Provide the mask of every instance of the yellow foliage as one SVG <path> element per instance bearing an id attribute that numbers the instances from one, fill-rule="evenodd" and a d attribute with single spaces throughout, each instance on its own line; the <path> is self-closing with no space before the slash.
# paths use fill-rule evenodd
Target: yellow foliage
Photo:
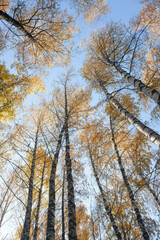
<path id="1" fill-rule="evenodd" d="M 0 0 L 0 10 L 4 11 L 8 10 L 8 9 L 10 6 L 10 0 Z"/>
<path id="2" fill-rule="evenodd" d="M 152 0 L 154 1 L 147 0 L 143 0 L 142 3 L 142 8 L 138 18 L 137 21 L 138 22 L 140 23 L 139 28 L 144 27 L 142 26 L 147 26 L 147 31 L 151 34 L 153 42 L 154 41 L 158 41 L 158 39 L 160 39 L 159 33 L 160 29 L 160 4 L 159 0 Z"/>
<path id="3" fill-rule="evenodd" d="M 13 120 L 13 119 L 16 115 L 18 107 L 20 107 L 23 101 L 27 95 L 37 91 L 44 91 L 44 86 L 42 83 L 42 79 L 36 76 L 28 77 L 30 76 L 21 75 L 23 76 L 18 76 L 14 74 L 10 74 L 5 65 L 3 64 L 4 65 L 0 65 L 0 103 L 1 107 L 0 112 L 0 121 L 2 122 L 9 121 Z"/>

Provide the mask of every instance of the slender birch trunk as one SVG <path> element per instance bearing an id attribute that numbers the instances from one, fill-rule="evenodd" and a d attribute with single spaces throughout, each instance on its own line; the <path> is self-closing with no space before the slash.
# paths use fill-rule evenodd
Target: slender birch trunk
<path id="1" fill-rule="evenodd" d="M 110 117 L 110 127 L 112 136 L 112 140 L 117 157 L 117 159 L 122 176 L 124 182 L 127 189 L 132 206 L 135 212 L 138 224 L 142 233 L 143 237 L 144 240 L 149 240 L 150 238 L 145 226 L 143 219 L 136 203 L 134 196 L 134 194 L 129 183 L 127 176 L 123 167 L 121 157 L 119 153 L 119 151 L 117 145 L 115 141 L 115 138 L 112 125 L 112 121 Z"/>
<path id="2" fill-rule="evenodd" d="M 12 175 L 11 174 L 11 179 L 8 180 L 8 182 L 4 182 L 6 181 L 1 177 L 3 176 L 0 176 L 3 181 L 5 184 L 7 188 L 4 193 L 4 189 L 2 190 L 3 192 L 0 199 L 0 229 L 1 229 L 5 215 L 8 211 L 8 209 L 14 198 L 14 196 L 12 192 L 11 190 L 10 192 L 11 187 L 13 189 L 12 183 L 14 182 L 14 171 Z"/>
<path id="3" fill-rule="evenodd" d="M 160 199 L 159 201 L 158 197 L 155 192 L 150 186 L 148 182 L 142 173 L 141 171 L 140 173 L 139 173 L 146 187 L 151 194 L 158 205 L 160 206 Z"/>
<path id="4" fill-rule="evenodd" d="M 130 83 L 137 88 L 137 89 L 148 97 L 155 101 L 160 107 L 160 93 L 156 90 L 151 88 L 144 84 L 141 80 L 137 79 L 129 74 L 128 72 L 124 70 L 118 65 L 112 61 L 110 60 L 108 56 L 105 56 L 107 62 L 117 70 L 124 78 L 124 79 Z"/>
<path id="5" fill-rule="evenodd" d="M 150 128 L 148 127 L 144 124 L 138 119 L 128 111 L 124 108 L 123 107 L 111 94 L 109 94 L 107 90 L 103 84 L 100 80 L 97 80 L 99 83 L 102 89 L 109 101 L 111 101 L 120 112 L 121 114 L 127 118 L 130 123 L 134 125 L 137 129 L 151 140 L 151 141 L 159 146 L 160 146 L 160 135 Z"/>
<path id="6" fill-rule="evenodd" d="M 150 186 L 149 183 L 144 176 L 141 170 L 137 170 L 137 172 L 140 177 L 144 183 L 145 186 L 151 194 L 158 205 L 160 206 L 160 199 L 159 201 L 158 197 L 155 192 Z M 136 167 L 134 162 L 131 156 L 130 157 L 130 158 L 132 162 L 132 164 Z"/>
<path id="7" fill-rule="evenodd" d="M 49 183 L 49 201 L 48 208 L 47 223 L 47 227 L 46 240 L 55 240 L 55 183 L 56 171 L 59 155 L 62 144 L 62 140 L 65 127 L 63 126 L 59 135 L 59 136 L 56 149 L 54 156 L 54 162 L 53 160 L 51 171 Z"/>
<path id="8" fill-rule="evenodd" d="M 32 161 L 31 170 L 29 181 L 29 185 L 28 198 L 26 209 L 25 220 L 21 237 L 21 240 L 29 240 L 30 236 L 31 217 L 32 207 L 33 191 L 33 186 L 34 174 L 35 168 L 36 154 L 38 143 L 39 126 L 39 124 L 38 123 L 37 130 L 35 140 L 34 150 L 33 153 Z"/>
<path id="9" fill-rule="evenodd" d="M 43 166 L 41 178 L 41 182 L 38 196 L 38 201 L 36 214 L 35 221 L 35 225 L 33 237 L 33 240 L 37 240 L 38 225 L 39 219 L 39 215 L 41 203 L 42 191 L 44 180 L 44 175 L 46 164 L 46 155 L 45 157 Z"/>
<path id="10" fill-rule="evenodd" d="M 69 240 L 77 240 L 76 221 L 76 216 L 75 201 L 74 186 L 73 181 L 72 170 L 72 166 L 70 154 L 70 143 L 69 139 L 68 114 L 67 94 L 66 89 L 66 84 L 65 87 L 65 137 L 66 145 L 65 147 L 66 155 L 65 159 L 66 163 L 67 173 L 68 191 L 68 207 L 69 225 Z"/>
<path id="11" fill-rule="evenodd" d="M 15 27 L 19 30 L 27 37 L 33 42 L 36 42 L 33 36 L 26 30 L 22 24 L 15 19 L 10 16 L 6 13 L 1 10 L 0 11 L 0 17 L 3 21 L 4 20 Z"/>
<path id="12" fill-rule="evenodd" d="M 93 160 L 91 151 L 89 146 L 88 145 L 90 159 L 91 161 L 91 163 L 94 174 L 98 187 L 100 191 L 103 202 L 104 207 L 109 218 L 115 234 L 117 239 L 120 240 L 122 240 L 122 237 L 117 225 L 115 221 L 115 219 L 112 213 L 109 205 L 108 204 L 106 199 L 105 194 L 101 185 L 100 182 L 97 172 L 96 168 L 95 167 L 94 160 Z"/>
<path id="13" fill-rule="evenodd" d="M 65 240 L 65 219 L 64 204 L 64 191 L 65 177 L 65 168 L 64 166 L 63 179 L 62 194 L 62 240 Z"/>
<path id="14" fill-rule="evenodd" d="M 95 229 L 94 224 L 93 217 L 91 215 L 91 219 L 92 229 L 92 234 L 93 240 L 96 240 L 95 235 L 94 227 Z"/>

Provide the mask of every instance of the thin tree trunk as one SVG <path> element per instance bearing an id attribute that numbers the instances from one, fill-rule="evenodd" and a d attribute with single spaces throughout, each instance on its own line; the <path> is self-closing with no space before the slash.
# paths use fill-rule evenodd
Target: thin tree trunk
<path id="1" fill-rule="evenodd" d="M 155 192 L 150 186 L 148 182 L 144 176 L 143 175 L 141 171 L 140 173 L 139 173 L 146 187 L 151 194 L 158 205 L 160 206 L 160 201 L 157 196 Z"/>
<path id="2" fill-rule="evenodd" d="M 130 123 L 134 125 L 137 129 L 151 140 L 151 141 L 159 146 L 160 146 L 160 135 L 150 128 L 148 127 L 144 124 L 138 119 L 134 116 L 128 111 L 124 108 L 123 107 L 111 94 L 109 94 L 107 90 L 103 84 L 100 80 L 97 80 L 99 83 L 101 87 L 109 101 L 111 101 L 120 112 L 121 114 L 127 118 Z"/>
<path id="3" fill-rule="evenodd" d="M 36 154 L 38 142 L 39 126 L 39 124 L 38 123 L 37 130 L 35 140 L 34 150 L 33 153 L 31 169 L 31 172 L 29 180 L 29 186 L 28 199 L 26 209 L 25 220 L 21 237 L 21 240 L 29 240 L 30 236 L 30 232 L 31 218 L 32 205 L 33 193 L 33 188 L 34 172 L 35 168 Z"/>
<path id="4" fill-rule="evenodd" d="M 14 195 L 11 193 L 13 192 L 9 190 L 14 187 L 12 185 L 12 184 L 14 181 L 14 172 L 11 176 L 11 179 L 8 180 L 8 184 L 7 181 L 6 183 L 2 176 L 0 176 L 3 181 L 5 184 L 7 188 L 5 192 L 4 192 L 4 188 L 3 191 L 4 193 L 2 193 L 0 201 L 0 229 L 1 229 L 5 215 L 7 212 L 9 207 L 12 202 L 13 198 L 14 200 Z"/>
<path id="5" fill-rule="evenodd" d="M 92 214 L 91 212 L 91 218 L 92 230 L 92 234 L 93 240 L 96 240 L 95 235 L 95 229 L 94 231 L 95 228 L 93 219 Z"/>
<path id="6" fill-rule="evenodd" d="M 77 240 L 76 222 L 76 218 L 75 201 L 74 186 L 73 182 L 72 171 L 72 166 L 70 154 L 70 146 L 68 126 L 68 108 L 67 101 L 66 84 L 65 86 L 65 133 L 66 147 L 65 145 L 66 155 L 65 159 L 66 163 L 67 173 L 68 191 L 68 207 L 69 225 L 69 240 Z"/>
<path id="7" fill-rule="evenodd" d="M 157 195 L 156 194 L 154 190 L 150 187 L 149 183 L 144 176 L 141 170 L 138 170 L 137 172 L 144 183 L 145 186 L 151 194 L 158 205 L 160 206 L 160 202 Z M 135 167 L 136 167 L 134 162 L 131 156 L 129 155 L 132 162 Z"/>
<path id="8" fill-rule="evenodd" d="M 89 150 L 89 154 L 91 162 L 92 167 L 96 181 L 100 191 L 103 202 L 104 207 L 109 218 L 112 226 L 114 230 L 116 237 L 118 240 L 122 240 L 122 237 L 120 232 L 118 228 L 113 215 L 111 211 L 110 207 L 107 202 L 105 195 L 105 194 L 101 185 L 100 182 L 97 172 L 96 168 L 95 167 L 94 160 L 93 160 L 91 151 L 89 146 L 88 145 Z"/>
<path id="9" fill-rule="evenodd" d="M 65 240 L 65 219 L 64 204 L 64 191 L 65 177 L 65 168 L 64 166 L 63 179 L 62 194 L 62 240 Z"/>
<path id="10" fill-rule="evenodd" d="M 56 149 L 54 156 L 54 162 L 53 160 L 51 171 L 49 183 L 49 201 L 48 208 L 47 223 L 47 227 L 46 240 L 55 240 L 55 183 L 56 171 L 59 155 L 62 144 L 63 133 L 65 128 L 64 126 L 63 126 L 59 135 L 58 141 Z"/>
<path id="11" fill-rule="evenodd" d="M 19 81 L 15 82 L 6 86 L 2 87 L 0 87 L 0 91 L 3 91 L 7 89 L 20 84 L 21 82 L 22 84 L 22 81 Z"/>
<path id="12" fill-rule="evenodd" d="M 39 219 L 40 206 L 41 204 L 42 191 L 44 180 L 44 175 L 46 164 L 46 155 L 45 157 L 43 166 L 41 178 L 41 182 L 39 192 L 38 199 L 37 210 L 35 220 L 35 225 L 33 237 L 33 240 L 37 240 L 38 225 Z"/>
<path id="13" fill-rule="evenodd" d="M 6 13 L 1 10 L 0 11 L 0 17 L 1 19 L 6 21 L 10 24 L 17 28 L 19 30 L 27 37 L 33 42 L 36 42 L 34 38 L 31 34 L 32 33 L 30 33 L 26 30 L 22 24 L 15 19 L 10 16 Z"/>
<path id="14" fill-rule="evenodd" d="M 138 224 L 141 230 L 143 237 L 144 240 L 150 240 L 149 235 L 145 227 L 144 222 L 142 218 L 141 214 L 136 203 L 134 196 L 134 194 L 129 183 L 127 176 L 123 167 L 121 157 L 119 153 L 119 151 L 117 145 L 115 141 L 115 138 L 112 125 L 112 121 L 110 117 L 110 125 L 112 137 L 112 141 L 114 146 L 114 150 L 115 150 L 117 156 L 117 160 L 119 165 L 123 180 L 127 189 L 127 191 L 129 195 L 129 197 L 135 212 Z"/>
<path id="15" fill-rule="evenodd" d="M 156 90 L 151 88 L 144 84 L 141 80 L 137 79 L 129 74 L 129 73 L 124 70 L 118 65 L 112 61 L 110 60 L 108 56 L 106 56 L 106 58 L 107 62 L 117 70 L 124 78 L 126 80 L 134 86 L 141 92 L 152 99 L 153 100 L 160 106 L 160 93 Z"/>

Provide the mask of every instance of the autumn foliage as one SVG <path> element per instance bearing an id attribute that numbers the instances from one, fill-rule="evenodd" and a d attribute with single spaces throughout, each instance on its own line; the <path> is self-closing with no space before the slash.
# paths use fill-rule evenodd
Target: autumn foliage
<path id="1" fill-rule="evenodd" d="M 104 239 L 130 240 L 134 239 L 155 240 L 160 239 L 160 221 L 159 217 L 160 203 L 160 134 L 159 130 L 160 106 L 160 53 L 159 48 L 160 16 L 160 5 L 158 0 L 141 0 L 141 9 L 128 26 L 117 22 L 107 23 L 104 27 L 99 19 L 109 13 L 109 7 L 105 0 L 73 0 L 67 1 L 45 0 L 23 1 L 1 0 L 0 5 L 0 48 L 2 59 L 0 66 L 0 204 L 0 228 L 3 239 L 36 240 L 40 239 L 53 240 L 92 240 Z M 96 29 L 80 44 L 81 34 L 85 26 Z M 75 71 L 68 64 L 77 60 L 79 69 Z M 55 71 L 60 71 L 58 79 Z M 79 62 L 84 59 L 83 64 Z"/>

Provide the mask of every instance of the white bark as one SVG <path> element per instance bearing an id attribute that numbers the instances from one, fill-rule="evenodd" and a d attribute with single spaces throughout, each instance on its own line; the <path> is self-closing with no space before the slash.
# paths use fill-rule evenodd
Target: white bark
<path id="1" fill-rule="evenodd" d="M 160 106 L 160 93 L 156 90 L 152 88 L 151 88 L 146 85 L 140 80 L 132 76 L 126 71 L 124 70 L 118 65 L 112 61 L 110 60 L 108 56 L 106 56 L 106 61 L 118 71 L 123 76 L 125 80 L 132 84 L 134 86 L 141 92 L 153 100 Z"/>
<path id="2" fill-rule="evenodd" d="M 103 84 L 100 80 L 97 80 L 99 83 L 102 89 L 109 101 L 111 101 L 120 112 L 121 114 L 127 118 L 130 123 L 134 125 L 137 129 L 151 140 L 151 141 L 159 146 L 160 146 L 160 135 L 150 128 L 148 127 L 144 124 L 138 119 L 123 107 L 111 94 L 109 94 L 107 90 Z"/>

